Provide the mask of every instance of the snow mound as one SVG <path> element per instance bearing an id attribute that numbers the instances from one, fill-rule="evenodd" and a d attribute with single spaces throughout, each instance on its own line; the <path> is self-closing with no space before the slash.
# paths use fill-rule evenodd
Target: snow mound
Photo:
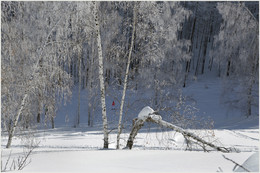
<path id="1" fill-rule="evenodd" d="M 241 165 L 245 168 L 252 172 L 259 172 L 259 152 L 253 154 Z M 242 169 L 244 168 L 239 167 L 234 171 L 237 172 L 246 172 L 246 170 Z"/>
<path id="2" fill-rule="evenodd" d="M 154 111 L 151 107 L 147 106 L 143 108 L 138 115 L 138 118 L 141 119 L 145 119 L 149 117 L 149 115 L 153 114 L 154 112 Z"/>
<path id="3" fill-rule="evenodd" d="M 155 112 L 151 107 L 147 106 L 143 108 L 138 115 L 138 118 L 141 119 L 145 119 L 149 117 L 155 120 L 162 120 L 162 117 L 161 116 L 156 114 Z"/>
<path id="4" fill-rule="evenodd" d="M 183 146 L 185 143 L 185 139 L 182 134 L 177 134 L 174 136 L 174 140 L 176 144 L 176 145 Z"/>

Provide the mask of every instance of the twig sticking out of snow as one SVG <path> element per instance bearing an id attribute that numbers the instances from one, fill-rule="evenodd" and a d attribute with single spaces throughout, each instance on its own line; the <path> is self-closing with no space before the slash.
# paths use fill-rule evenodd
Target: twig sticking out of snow
<path id="1" fill-rule="evenodd" d="M 229 158 L 228 159 L 225 155 L 221 155 L 227 160 L 230 161 L 235 164 L 235 167 L 233 168 L 233 172 L 237 166 L 241 167 L 243 169 L 247 172 L 252 172 L 250 171 L 241 165 Z"/>
<path id="2" fill-rule="evenodd" d="M 223 172 L 222 168 L 220 167 L 219 166 L 217 172 Z"/>
<path id="3" fill-rule="evenodd" d="M 23 156 L 18 156 L 18 158 L 13 158 L 12 161 L 12 163 L 10 159 L 12 155 L 11 151 L 10 151 L 7 161 L 6 160 L 4 168 L 1 161 L 1 172 L 14 171 L 21 170 L 29 164 L 31 163 L 31 158 L 29 161 L 28 159 L 31 154 L 32 154 L 33 150 L 39 146 L 39 141 L 37 144 L 30 146 L 29 145 L 29 149 L 28 151 L 24 151 Z M 8 168 L 9 166 L 9 170 L 8 169 Z M 10 163 L 12 164 L 10 165 Z"/>

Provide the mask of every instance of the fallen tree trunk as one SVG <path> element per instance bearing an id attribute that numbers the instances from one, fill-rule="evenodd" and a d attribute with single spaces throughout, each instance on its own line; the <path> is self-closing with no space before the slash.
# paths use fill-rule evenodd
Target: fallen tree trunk
<path id="1" fill-rule="evenodd" d="M 187 131 L 181 128 L 163 120 L 160 118 L 161 116 L 153 114 L 149 114 L 149 116 L 145 118 L 137 118 L 133 120 L 133 127 L 130 134 L 129 138 L 127 142 L 126 148 L 132 149 L 133 143 L 136 136 L 139 130 L 141 129 L 145 122 L 152 122 L 167 128 L 169 128 L 177 132 L 182 134 L 185 139 L 190 138 L 191 138 L 200 144 L 200 146 L 205 150 L 203 151 L 207 151 L 205 147 L 206 146 L 208 146 L 218 151 L 220 151 L 225 153 L 230 152 L 230 150 L 224 147 L 217 146 L 211 143 L 206 141 L 193 133 Z"/>

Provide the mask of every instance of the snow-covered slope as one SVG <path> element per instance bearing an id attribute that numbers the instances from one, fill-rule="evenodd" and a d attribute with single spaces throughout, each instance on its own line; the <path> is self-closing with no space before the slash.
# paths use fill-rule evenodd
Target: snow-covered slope
<path id="1" fill-rule="evenodd" d="M 189 83 L 189 84 L 183 91 L 184 94 L 191 103 L 195 103 L 196 107 L 199 109 L 198 116 L 210 117 L 214 122 L 214 128 L 220 129 L 236 129 L 259 128 L 259 117 L 256 113 L 248 118 L 244 115 L 237 109 L 233 109 L 226 104 L 221 97 L 222 97 L 222 83 L 221 79 L 209 75 L 207 76 L 200 77 L 195 81 Z M 258 109 L 254 109 L 254 112 L 258 112 Z"/>
<path id="2" fill-rule="evenodd" d="M 239 111 L 230 107 L 222 101 L 222 80 L 210 75 L 206 76 L 199 77 L 194 81 L 190 81 L 187 86 L 183 89 L 182 94 L 186 99 L 186 104 L 193 104 L 198 110 L 195 116 L 209 118 L 214 121 L 214 128 L 221 129 L 238 129 L 259 128 L 259 116 L 255 114 L 247 118 Z M 152 91 L 146 90 L 142 91 L 128 90 L 126 94 L 126 103 L 124 109 L 123 121 L 131 124 L 133 118 L 136 118 L 142 109 L 147 106 L 152 107 L 150 100 L 152 100 L 153 95 Z M 65 106 L 61 105 L 58 111 L 55 120 L 56 127 L 70 126 L 70 127 L 74 125 L 76 120 L 78 99 L 77 86 L 75 86 L 75 90 L 73 92 L 72 98 Z M 118 100 L 120 100 L 122 91 L 109 88 L 107 92 L 106 100 L 108 121 L 115 126 L 118 121 L 120 104 Z M 80 120 L 80 125 L 83 126 L 87 125 L 88 119 L 88 103 L 87 96 L 88 94 L 86 90 L 81 90 L 81 97 Z M 97 101 L 97 105 L 94 117 L 95 124 L 100 124 L 102 121 L 99 101 Z M 114 100 L 116 106 L 111 106 Z M 168 107 L 173 105 L 164 105 Z M 254 112 L 258 112 L 258 110 L 254 110 Z"/>

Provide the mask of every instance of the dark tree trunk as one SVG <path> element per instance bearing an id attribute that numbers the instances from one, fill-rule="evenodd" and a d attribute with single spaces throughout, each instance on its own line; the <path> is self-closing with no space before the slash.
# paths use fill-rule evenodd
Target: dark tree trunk
<path id="1" fill-rule="evenodd" d="M 51 117 L 52 130 L 53 129 L 55 128 L 54 120 L 54 117 Z"/>
<path id="2" fill-rule="evenodd" d="M 227 67 L 227 71 L 226 76 L 229 76 L 230 74 L 231 61 L 229 59 Z"/>
<path id="3" fill-rule="evenodd" d="M 201 35 L 201 38 L 199 46 L 199 53 L 197 58 L 197 62 L 195 72 L 195 76 L 197 76 L 199 72 L 199 68 L 201 61 L 201 55 L 202 43 L 204 39 L 204 35 Z M 205 26 L 203 29 L 203 34 L 205 31 Z M 198 40 L 197 41 L 198 43 Z"/>
<path id="4" fill-rule="evenodd" d="M 186 62 L 186 69 L 185 74 L 183 87 L 186 87 L 186 80 L 187 80 L 190 67 L 190 61 L 192 60 L 190 60 Z"/>
<path id="5" fill-rule="evenodd" d="M 203 54 L 202 65 L 201 74 L 205 74 L 204 73 L 205 64 L 207 51 L 208 39 L 207 33 L 208 34 L 206 31 L 206 38 L 204 40 L 204 49 Z"/>
<path id="6" fill-rule="evenodd" d="M 38 113 L 37 116 L 37 123 L 40 123 L 40 118 L 41 120 L 40 115 L 42 114 Z"/>

